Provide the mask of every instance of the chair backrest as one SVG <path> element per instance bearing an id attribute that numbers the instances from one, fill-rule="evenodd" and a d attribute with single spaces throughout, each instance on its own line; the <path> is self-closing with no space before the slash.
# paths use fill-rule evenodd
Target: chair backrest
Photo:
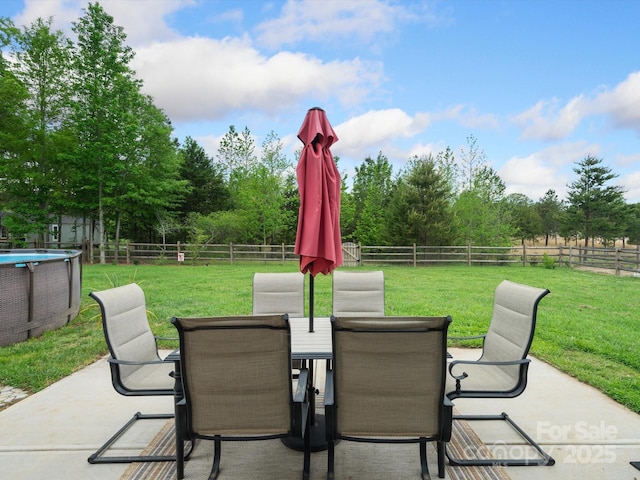
<path id="1" fill-rule="evenodd" d="M 291 432 L 292 414 L 291 410 L 292 398 L 289 322 L 285 315 L 268 316 L 217 317 L 209 318 L 173 318 L 172 322 L 177 328 L 180 338 L 181 372 L 188 413 L 188 426 L 192 434 L 201 436 L 275 435 Z"/>
<path id="2" fill-rule="evenodd" d="M 337 317 L 356 316 L 384 316 L 385 312 L 384 303 L 384 275 L 382 271 L 359 272 L 349 272 L 341 270 L 335 270 L 333 273 L 333 315 Z"/>
<path id="3" fill-rule="evenodd" d="M 336 426 L 339 435 L 351 436 L 394 437 L 417 437 L 438 438 L 443 431 L 443 407 L 446 371 L 446 339 L 450 317 L 344 317 L 332 318 L 334 394 L 336 409 Z"/>
<path id="4" fill-rule="evenodd" d="M 293 272 L 291 273 L 255 273 L 253 280 L 253 315 L 278 315 L 287 314 L 292 318 L 299 318 L 304 317 L 304 275 L 299 272 Z"/>
<path id="5" fill-rule="evenodd" d="M 542 298 L 550 292 L 546 289 L 542 289 L 520 284 L 505 280 L 499 284 L 495 291 L 492 318 L 483 345 L 483 353 L 481 359 L 485 361 L 510 361 L 523 359 L 527 357 L 533 338 L 535 330 L 538 304 Z M 501 367 L 511 378 L 518 378 L 521 367 L 517 366 Z"/>
<path id="6" fill-rule="evenodd" d="M 126 285 L 89 294 L 98 303 L 101 309 L 103 329 L 107 346 L 113 359 L 128 361 L 149 361 L 160 360 L 155 339 L 148 322 L 144 292 L 136 283 Z M 139 369 L 142 365 L 119 365 L 120 377 L 125 381 L 127 377 Z"/>

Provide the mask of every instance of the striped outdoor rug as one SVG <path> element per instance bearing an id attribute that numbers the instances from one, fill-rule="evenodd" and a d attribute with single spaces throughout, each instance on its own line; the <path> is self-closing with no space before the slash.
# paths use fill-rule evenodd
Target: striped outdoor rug
<path id="1" fill-rule="evenodd" d="M 341 442 L 335 449 L 336 480 L 377 479 L 420 479 L 418 445 L 367 444 L 354 442 Z M 231 479 L 236 480 L 260 479 L 297 480 L 302 474 L 302 453 L 291 450 L 277 440 L 249 442 L 223 442 L 219 480 Z M 467 458 L 467 452 L 486 454 L 486 448 L 466 421 L 454 421 L 452 440 L 448 446 L 449 451 L 457 458 Z M 130 465 L 120 480 L 173 480 L 177 479 L 174 461 L 151 463 L 135 463 Z M 503 467 L 453 467 L 446 462 L 446 478 L 454 480 L 510 480 Z M 201 441 L 185 466 L 185 479 L 207 479 L 211 466 L 213 451 L 213 442 Z M 173 420 L 166 422 L 143 454 L 175 455 L 175 442 Z M 311 480 L 326 479 L 326 452 L 314 452 L 311 457 Z M 428 448 L 431 478 L 437 479 L 436 453 L 433 447 Z"/>

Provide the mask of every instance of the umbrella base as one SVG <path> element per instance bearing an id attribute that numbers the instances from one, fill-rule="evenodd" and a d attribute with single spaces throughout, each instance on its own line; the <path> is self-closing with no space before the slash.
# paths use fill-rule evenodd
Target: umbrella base
<path id="1" fill-rule="evenodd" d="M 315 423 L 310 426 L 310 442 L 311 446 L 310 448 L 311 452 L 317 452 L 327 450 L 328 446 L 326 439 L 325 416 L 316 414 L 315 417 Z M 298 451 L 304 451 L 304 438 L 286 437 L 281 440 L 283 444 L 292 449 Z"/>

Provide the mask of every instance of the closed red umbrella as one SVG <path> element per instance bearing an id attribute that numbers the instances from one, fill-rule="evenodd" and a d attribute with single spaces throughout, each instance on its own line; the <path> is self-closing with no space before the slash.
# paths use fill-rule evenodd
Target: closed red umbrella
<path id="1" fill-rule="evenodd" d="M 300 269 L 302 273 L 310 272 L 310 330 L 313 330 L 313 277 L 319 273 L 328 274 L 343 263 L 340 227 L 340 206 L 341 178 L 330 150 L 331 145 L 339 140 L 327 118 L 325 111 L 319 108 L 313 108 L 308 111 L 298 134 L 298 138 L 303 142 L 304 146 L 297 167 L 297 176 L 300 199 L 300 205 L 296 240 L 294 252 L 300 256 Z"/>
<path id="2" fill-rule="evenodd" d="M 331 145 L 339 140 L 327 118 L 325 111 L 319 108 L 313 108 L 308 111 L 297 136 L 304 144 L 297 167 L 297 176 L 300 199 L 300 205 L 295 248 L 294 252 L 300 256 L 300 269 L 302 273 L 310 272 L 309 287 L 309 331 L 313 333 L 314 305 L 314 278 L 318 273 L 329 274 L 343 262 L 340 226 L 340 210 L 341 178 L 330 150 Z M 315 394 L 311 388 L 311 441 L 313 451 L 326 449 L 325 430 L 323 422 L 315 414 Z M 309 365 L 311 378 L 313 379 L 313 359 Z"/>

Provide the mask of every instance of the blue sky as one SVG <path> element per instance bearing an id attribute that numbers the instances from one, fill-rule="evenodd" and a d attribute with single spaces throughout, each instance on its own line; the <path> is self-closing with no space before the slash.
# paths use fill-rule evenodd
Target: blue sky
<path id="1" fill-rule="evenodd" d="M 247 125 L 259 146 L 271 130 L 282 139 L 290 160 L 302 144 L 295 138 L 308 107 L 323 107 L 339 138 L 331 153 L 340 157 L 339 170 L 353 177 L 354 167 L 382 151 L 398 174 L 411 156 L 439 152 L 449 146 L 458 157 L 472 134 L 488 162 L 507 184 L 507 193 L 522 193 L 537 201 L 550 188 L 564 198 L 568 184 L 577 178 L 572 167 L 587 155 L 597 156 L 619 176 L 614 182 L 626 189 L 627 202 L 640 202 L 640 2 L 633 0 L 459 0 L 451 1 L 303 0 L 299 1 L 179 0 L 102 0 L 101 5 L 128 34 L 127 43 L 137 52 L 132 66 L 144 82 L 144 89 L 172 120 L 177 138 L 193 137 L 214 157 L 220 139 L 232 124 L 240 130 Z M 54 16 L 54 26 L 72 37 L 71 22 L 79 19 L 87 0 L 3 0 L 0 4 L 0 16 L 10 17 L 18 25 L 28 25 L 38 17 Z"/>

